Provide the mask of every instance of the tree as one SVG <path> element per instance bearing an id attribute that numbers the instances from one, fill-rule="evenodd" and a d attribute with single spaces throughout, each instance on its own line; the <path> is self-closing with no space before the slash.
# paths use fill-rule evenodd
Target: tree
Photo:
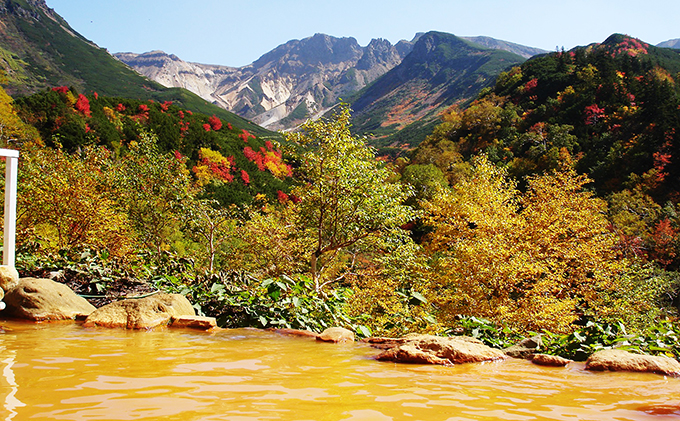
<path id="1" fill-rule="evenodd" d="M 445 319 L 460 314 L 480 316 L 507 323 L 521 330 L 535 330 L 569 331 L 571 324 L 585 311 L 592 315 L 600 313 L 604 310 L 595 303 L 598 292 L 615 289 L 615 280 L 622 272 L 624 265 L 617 258 L 615 248 L 617 237 L 608 230 L 609 223 L 604 216 L 607 204 L 582 189 L 590 180 L 567 167 L 547 174 L 528 178 L 528 192 L 522 195 L 505 170 L 494 166 L 483 156 L 474 159 L 472 176 L 442 192 L 425 206 L 429 213 L 426 220 L 433 229 L 427 248 L 436 261 L 433 274 L 438 277 L 441 290 L 438 294 Z"/>
<path id="2" fill-rule="evenodd" d="M 40 136 L 35 128 L 26 124 L 18 117 L 13 105 L 12 98 L 0 86 L 0 147 L 8 147 L 13 143 L 18 144 L 29 142 L 40 144 Z"/>
<path id="3" fill-rule="evenodd" d="M 178 159 L 171 153 L 161 153 L 158 148 L 156 136 L 144 132 L 138 141 L 130 143 L 129 150 L 117 163 L 118 179 L 114 180 L 119 189 L 120 194 L 117 201 L 127 214 L 139 233 L 141 240 L 150 250 L 154 250 L 157 254 L 170 247 L 170 237 L 179 230 L 184 206 L 193 199 L 190 189 L 191 179 L 185 164 L 185 158 Z"/>
<path id="4" fill-rule="evenodd" d="M 376 237 L 388 235 L 416 217 L 416 211 L 402 203 L 412 194 L 410 187 L 397 183 L 389 183 L 390 172 L 375 156 L 375 150 L 366 145 L 365 139 L 354 136 L 350 133 L 350 110 L 344 106 L 330 118 L 305 122 L 301 131 L 286 135 L 288 140 L 303 147 L 301 170 L 303 185 L 293 190 L 293 194 L 299 198 L 301 228 L 315 241 L 310 258 L 311 273 L 319 290 L 322 286 L 321 280 L 324 275 L 324 269 L 330 266 L 340 252 L 365 243 Z"/>

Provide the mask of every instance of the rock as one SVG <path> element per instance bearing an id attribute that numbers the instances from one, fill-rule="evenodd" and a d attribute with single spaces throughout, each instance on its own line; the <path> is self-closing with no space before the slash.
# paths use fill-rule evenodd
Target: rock
<path id="1" fill-rule="evenodd" d="M 85 321 L 84 326 L 89 327 L 99 326 L 104 327 L 115 327 L 131 329 L 150 329 L 155 327 L 168 325 L 173 316 L 195 316 L 195 311 L 187 299 L 179 294 L 168 294 L 161 293 L 139 299 L 129 299 L 111 303 L 96 310 L 89 315 Z"/>
<path id="2" fill-rule="evenodd" d="M 319 341 L 337 343 L 354 342 L 355 337 L 353 332 L 341 327 L 332 327 L 326 329 L 319 335 L 315 338 Z"/>
<path id="3" fill-rule="evenodd" d="M 0 290 L 0 300 L 1 302 L 4 297 L 4 291 L 1 287 Z"/>
<path id="4" fill-rule="evenodd" d="M 4 299 L 7 307 L 4 313 L 14 317 L 36 321 L 57 320 L 65 320 L 74 319 L 79 315 L 92 313 L 95 309 L 87 300 L 75 294 L 68 286 L 48 279 L 28 278 L 22 278 L 16 287 L 8 291 Z"/>
<path id="5" fill-rule="evenodd" d="M 370 337 L 362 340 L 362 342 L 368 343 L 371 347 L 379 349 L 388 349 L 396 347 L 405 343 L 407 339 L 401 338 L 375 337 Z"/>
<path id="6" fill-rule="evenodd" d="M 19 284 L 19 275 L 16 269 L 12 266 L 4 265 L 0 265 L 0 287 L 4 292 L 8 292 Z"/>
<path id="7" fill-rule="evenodd" d="M 534 354 L 531 359 L 532 363 L 539 365 L 546 366 L 559 367 L 563 367 L 572 362 L 571 360 L 557 356 L 544 354 Z"/>
<path id="8" fill-rule="evenodd" d="M 216 319 L 214 317 L 194 316 L 173 316 L 170 322 L 170 326 L 174 328 L 189 328 L 203 330 L 209 330 L 217 327 Z"/>
<path id="9" fill-rule="evenodd" d="M 639 355 L 622 350 L 610 349 L 596 352 L 587 359 L 585 368 L 588 370 L 599 371 L 622 371 L 647 372 L 667 375 L 672 376 L 680 376 L 680 364 L 676 359 L 660 356 Z"/>
<path id="10" fill-rule="evenodd" d="M 283 328 L 279 329 L 272 329 L 275 333 L 287 336 L 318 338 L 319 334 L 308 330 L 304 330 L 292 329 Z"/>
<path id="11" fill-rule="evenodd" d="M 404 343 L 381 353 L 376 358 L 381 361 L 389 361 L 410 363 L 446 365 L 499 360 L 508 358 L 502 351 L 488 347 L 478 340 L 470 337 L 461 336 L 449 337 L 442 337 L 430 335 L 406 335 Z"/>
<path id="12" fill-rule="evenodd" d="M 511 346 L 503 350 L 505 354 L 511 357 L 515 358 L 526 359 L 530 359 L 533 354 L 542 346 L 541 336 L 538 335 L 533 337 L 524 339 L 517 344 Z"/>

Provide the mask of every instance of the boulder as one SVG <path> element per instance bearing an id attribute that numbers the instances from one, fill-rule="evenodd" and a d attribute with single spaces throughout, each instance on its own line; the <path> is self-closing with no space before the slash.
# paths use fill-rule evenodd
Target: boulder
<path id="1" fill-rule="evenodd" d="M 524 339 L 517 344 L 511 346 L 503 350 L 505 354 L 511 357 L 515 358 L 526 359 L 530 359 L 533 354 L 541 348 L 542 344 L 541 336 L 539 335 L 533 337 Z"/>
<path id="2" fill-rule="evenodd" d="M 362 340 L 362 342 L 368 343 L 371 347 L 384 350 L 394 348 L 405 343 L 407 339 L 403 338 L 376 337 L 370 337 Z"/>
<path id="3" fill-rule="evenodd" d="M 7 308 L 2 313 L 14 317 L 36 321 L 59 320 L 65 320 L 74 319 L 80 315 L 86 315 L 91 313 L 96 309 L 88 301 L 74 293 L 68 286 L 48 279 L 30 278 L 22 278 L 16 287 L 9 291 L 4 298 Z"/>
<path id="4" fill-rule="evenodd" d="M 4 265 L 0 265 L 0 287 L 3 291 L 8 292 L 19 284 L 19 275 L 16 269 L 12 266 Z"/>
<path id="5" fill-rule="evenodd" d="M 326 329 L 320 334 L 315 339 L 319 341 L 337 343 L 354 342 L 355 338 L 353 332 L 344 328 L 338 327 L 332 327 Z"/>
<path id="6" fill-rule="evenodd" d="M 99 326 L 104 327 L 114 327 L 132 329 L 149 329 L 161 326 L 167 326 L 174 316 L 195 316 L 195 311 L 187 299 L 179 294 L 168 294 L 161 293 L 139 299 L 128 299 L 111 303 L 92 312 L 85 321 L 84 326 L 89 327 Z"/>
<path id="7" fill-rule="evenodd" d="M 587 370 L 600 371 L 622 371 L 647 372 L 673 376 L 680 376 L 680 364 L 676 359 L 660 356 L 639 355 L 622 350 L 610 349 L 596 352 L 587 359 L 585 367 Z"/>
<path id="8" fill-rule="evenodd" d="M 174 328 L 187 328 L 203 330 L 209 330 L 213 329 L 217 327 L 217 323 L 215 317 L 193 316 L 173 316 L 170 322 L 170 326 Z"/>
<path id="9" fill-rule="evenodd" d="M 501 350 L 490 348 L 477 339 L 465 336 L 443 337 L 428 335 L 406 335 L 404 343 L 381 353 L 376 358 L 381 361 L 389 361 L 409 363 L 446 365 L 499 360 L 508 358 Z"/>
<path id="10" fill-rule="evenodd" d="M 573 361 L 562 357 L 552 355 L 542 354 L 534 354 L 531 359 L 532 363 L 539 365 L 546 366 L 559 367 L 563 367 Z"/>

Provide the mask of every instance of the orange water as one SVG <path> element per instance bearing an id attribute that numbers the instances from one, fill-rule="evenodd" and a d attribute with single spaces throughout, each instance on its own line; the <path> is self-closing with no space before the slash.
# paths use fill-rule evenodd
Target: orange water
<path id="1" fill-rule="evenodd" d="M 270 332 L 244 329 L 207 333 L 172 329 L 147 332 L 82 328 L 75 324 L 34 324 L 0 321 L 5 333 L 0 333 L 0 420 L 386 420 L 653 420 L 680 419 L 680 380 L 651 374 L 584 372 L 582 364 L 574 363 L 566 368 L 544 368 L 520 360 L 450 367 L 392 364 L 371 359 L 378 351 L 364 345 L 338 345 L 319 343 L 309 339 L 285 337 Z"/>

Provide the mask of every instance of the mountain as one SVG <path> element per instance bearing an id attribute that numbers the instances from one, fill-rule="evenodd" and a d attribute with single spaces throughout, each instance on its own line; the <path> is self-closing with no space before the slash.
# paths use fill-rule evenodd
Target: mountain
<path id="1" fill-rule="evenodd" d="M 627 189 L 646 193 L 663 205 L 668 199 L 676 203 L 680 197 L 680 166 L 676 163 L 680 154 L 680 86 L 676 77 L 680 70 L 680 51 L 656 47 L 626 35 L 614 34 L 603 42 L 575 48 L 566 52 L 555 52 L 534 58 L 498 77 L 494 87 L 485 91 L 468 109 L 448 111 L 440 128 L 418 146 L 411 162 L 422 164 L 434 163 L 449 176 L 455 179 L 455 162 L 440 159 L 444 155 L 467 158 L 483 152 L 493 161 L 507 168 L 510 174 L 522 181 L 525 176 L 558 168 L 566 162 L 573 162 L 580 173 L 585 173 L 595 181 L 589 187 L 604 195 Z"/>
<path id="2" fill-rule="evenodd" d="M 541 49 L 522 45 L 510 42 L 495 39 L 490 37 L 482 36 L 478 36 L 474 37 L 461 37 L 461 38 L 482 46 L 487 48 L 503 50 L 511 52 L 521 56 L 527 59 L 540 54 L 548 53 L 548 51 Z"/>
<path id="3" fill-rule="evenodd" d="M 680 39 L 673 39 L 657 44 L 657 47 L 667 48 L 680 49 Z"/>
<path id="4" fill-rule="evenodd" d="M 482 89 L 491 86 L 500 72 L 524 61 L 523 57 L 506 51 L 486 48 L 450 34 L 439 32 L 428 32 L 417 40 L 410 54 L 405 57 L 401 63 L 350 99 L 354 114 L 353 124 L 356 132 L 372 134 L 374 144 L 383 147 L 412 147 L 424 138 L 439 121 L 438 115 L 447 108 L 455 104 L 461 104 L 476 97 Z"/>
<path id="5" fill-rule="evenodd" d="M 78 33 L 62 18 L 42 0 L 0 0 L 0 64 L 6 76 L 5 90 L 12 96 L 28 95 L 54 86 L 72 86 L 80 92 L 96 92 L 102 95 L 141 99 L 145 100 L 152 99 L 159 102 L 170 101 L 189 109 L 210 115 L 215 114 L 222 119 L 257 134 L 271 133 L 223 109 L 205 101 L 189 91 L 182 89 L 169 89 L 160 84 L 142 76 Z"/>
<path id="6" fill-rule="evenodd" d="M 321 33 L 301 40 L 292 40 L 263 55 L 252 64 L 238 68 L 184 62 L 176 56 L 157 51 L 142 54 L 120 53 L 115 56 L 144 75 L 166 86 L 183 87 L 220 106 L 271 129 L 284 129 L 294 127 L 308 117 L 321 113 L 337 103 L 338 99 L 359 90 L 401 62 L 410 51 L 413 44 L 407 41 L 401 41 L 395 45 L 384 39 L 374 39 L 365 47 L 361 47 L 354 38 L 335 38 Z"/>

